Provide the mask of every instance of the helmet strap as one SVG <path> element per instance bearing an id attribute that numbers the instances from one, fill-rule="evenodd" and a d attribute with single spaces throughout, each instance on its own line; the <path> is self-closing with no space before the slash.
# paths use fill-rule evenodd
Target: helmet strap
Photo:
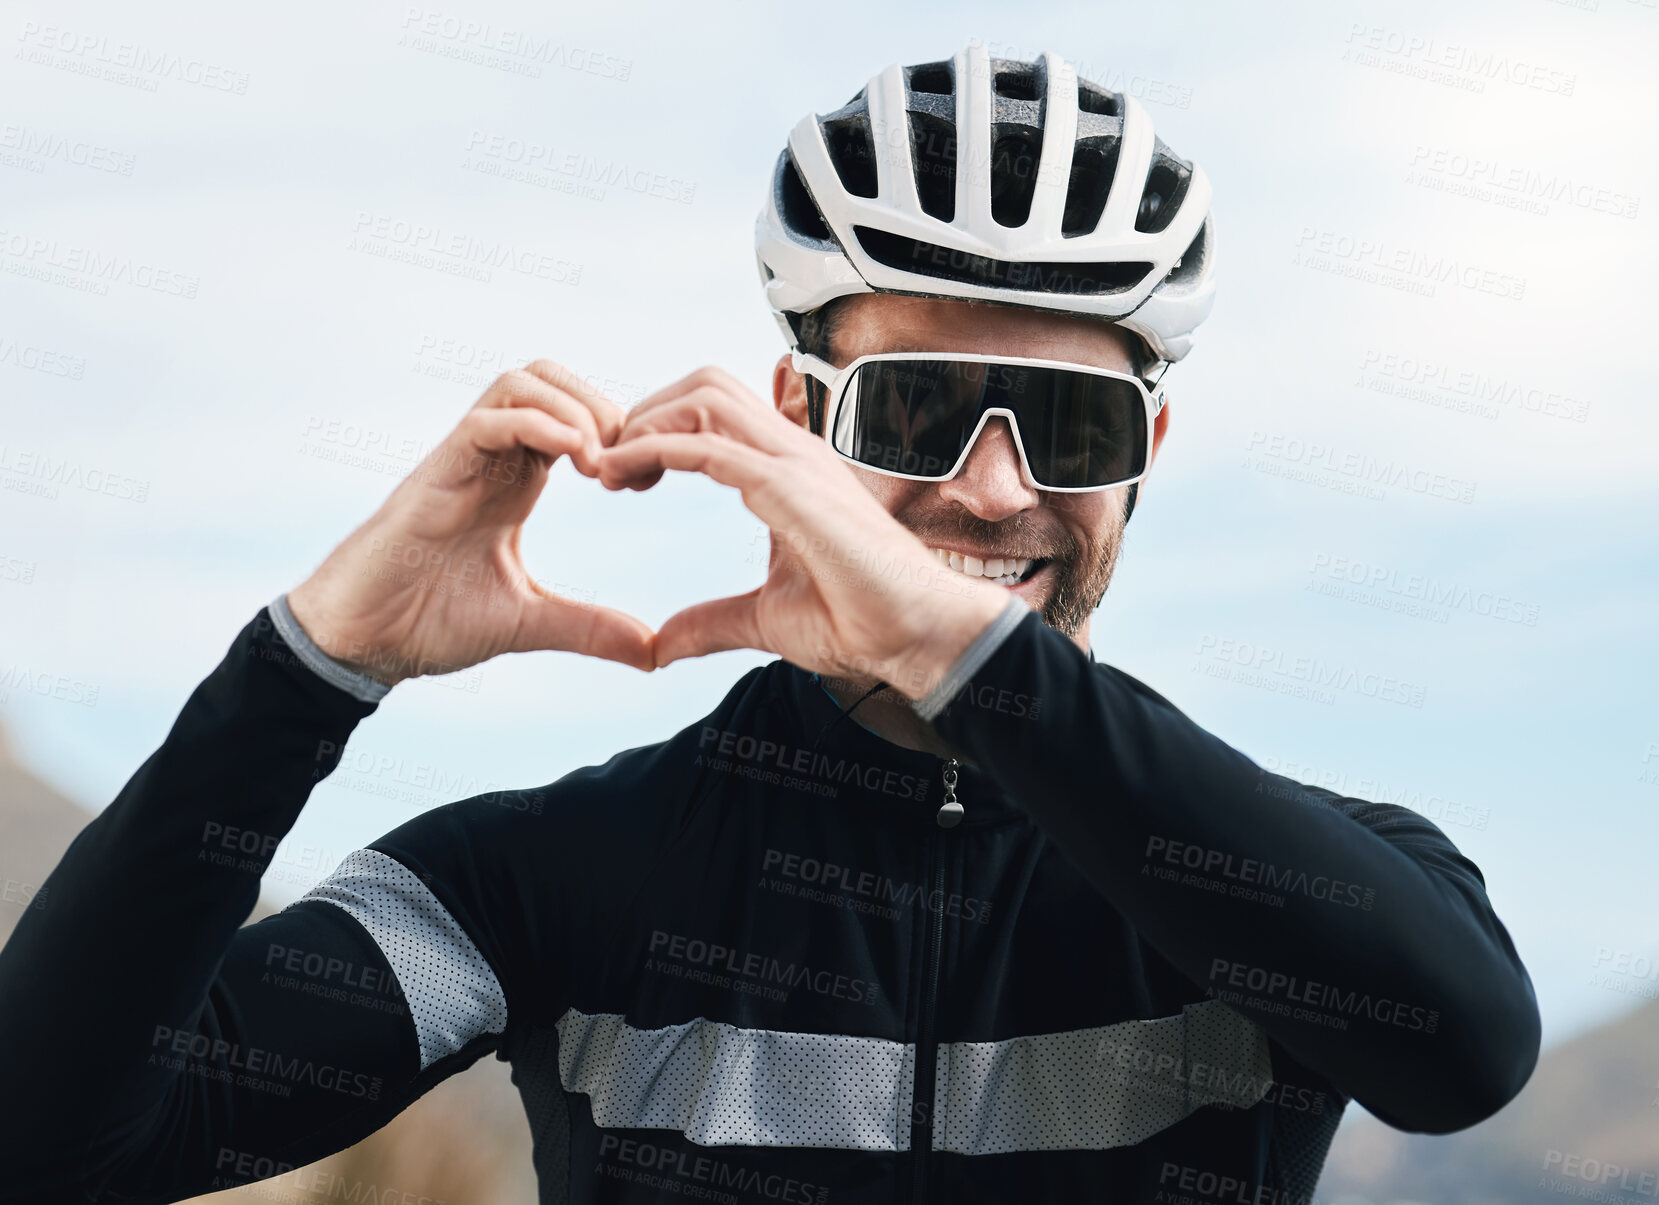
<path id="1" fill-rule="evenodd" d="M 825 409 L 827 405 L 827 386 L 809 375 L 803 373 L 808 407 L 809 429 L 814 436 L 821 436 Z"/>
<path id="2" fill-rule="evenodd" d="M 1124 524 L 1126 525 L 1133 512 L 1135 506 L 1138 488 L 1138 481 L 1130 484 L 1128 489 L 1125 513 Z"/>

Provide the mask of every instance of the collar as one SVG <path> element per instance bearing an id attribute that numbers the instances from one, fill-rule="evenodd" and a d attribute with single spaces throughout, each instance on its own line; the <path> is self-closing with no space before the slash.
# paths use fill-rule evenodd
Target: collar
<path id="1" fill-rule="evenodd" d="M 838 776 L 855 771 L 866 785 L 862 787 L 844 779 L 834 800 L 861 811 L 870 810 L 881 819 L 941 832 L 1006 823 L 1025 818 L 1025 812 L 989 774 L 965 760 L 959 761 L 956 794 L 966 813 L 954 830 L 943 830 L 934 821 L 944 796 L 942 773 L 947 759 L 933 753 L 910 749 L 891 742 L 859 724 L 856 709 L 850 716 L 815 675 L 781 659 L 767 668 L 776 675 L 778 695 L 790 712 L 800 718 L 797 727 L 803 746 L 809 751 L 817 741 L 817 755 L 829 759 L 824 773 Z"/>

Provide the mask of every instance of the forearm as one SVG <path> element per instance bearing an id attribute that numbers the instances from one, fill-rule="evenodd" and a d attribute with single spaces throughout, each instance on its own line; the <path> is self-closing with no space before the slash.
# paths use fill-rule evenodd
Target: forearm
<path id="1" fill-rule="evenodd" d="M 1265 772 L 1124 673 L 1095 664 L 1034 616 L 1021 622 L 933 723 L 947 741 L 994 776 L 1150 944 L 1193 981 L 1255 1019 L 1298 1057 L 1387 1119 L 1408 1128 L 1441 1129 L 1471 1124 L 1518 1092 L 1537 1056 L 1538 1018 L 1529 979 L 1486 898 L 1479 874 L 1431 824 L 1402 810 L 1345 802 L 1351 815 L 1333 805 L 1335 797 Z M 1019 709 L 1001 703 L 1023 694 Z"/>

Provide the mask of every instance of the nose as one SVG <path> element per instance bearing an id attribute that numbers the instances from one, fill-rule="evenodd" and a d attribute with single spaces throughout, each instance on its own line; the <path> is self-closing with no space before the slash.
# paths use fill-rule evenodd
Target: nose
<path id="1" fill-rule="evenodd" d="M 940 497 L 961 505 L 979 518 L 994 522 L 1039 505 L 1040 496 L 1037 490 L 1025 482 L 1013 433 L 1004 415 L 993 415 L 986 421 L 959 474 L 937 485 Z"/>

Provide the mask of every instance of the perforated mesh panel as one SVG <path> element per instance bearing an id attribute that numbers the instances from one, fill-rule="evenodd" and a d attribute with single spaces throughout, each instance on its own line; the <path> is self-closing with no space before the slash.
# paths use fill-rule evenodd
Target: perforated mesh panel
<path id="1" fill-rule="evenodd" d="M 701 1145 L 803 1146 L 871 1150 L 909 1149 L 910 1090 L 914 1072 L 914 1046 L 871 1038 L 744 1029 L 703 1019 L 658 1029 L 637 1030 L 615 1014 L 588 1015 L 570 1009 L 559 1021 L 561 1079 L 567 1091 L 588 1093 L 595 1122 L 606 1127 L 674 1128 Z"/>
<path id="2" fill-rule="evenodd" d="M 479 1034 L 504 1032 L 507 1019 L 506 1001 L 496 975 L 465 931 L 414 873 L 396 860 L 375 850 L 358 850 L 348 855 L 334 871 L 301 898 L 323 900 L 345 910 L 369 933 L 391 966 L 409 1006 L 419 1039 L 422 1069 L 459 1050 Z"/>
<path id="3" fill-rule="evenodd" d="M 1267 1039 L 1260 1028 L 1216 1001 L 1190 1006 L 1179 1016 L 986 1043 L 942 1044 L 935 1095 L 939 1103 L 935 1149 L 975 1155 L 1033 1150 L 1108 1148 L 1138 1143 L 1185 1118 L 1196 1108 L 1219 1102 L 1242 1108 L 1255 1104 L 1273 1083 Z"/>
<path id="4" fill-rule="evenodd" d="M 1319 1113 L 1288 1111 L 1276 1119 L 1274 1150 L 1276 1169 L 1276 1184 L 1285 1199 L 1291 1201 L 1312 1201 L 1330 1147 L 1347 1103 L 1338 1096 L 1335 1107 L 1328 1107 Z"/>
<path id="5" fill-rule="evenodd" d="M 891 1151 L 908 1149 L 915 1045 L 852 1036 L 743 1029 L 703 1019 L 651 1030 L 635 1029 L 619 1014 L 586 1014 L 570 1009 L 560 1020 L 560 1077 L 566 1090 L 588 1094 L 595 1122 L 606 1127 L 674 1129 L 702 1145 L 809 1146 Z M 985 1043 L 943 1043 L 938 1049 L 934 1149 L 973 1155 L 1050 1149 L 1101 1149 L 1138 1143 L 1210 1103 L 1250 1107 L 1271 1087 L 1271 1058 L 1261 1028 L 1212 1000 L 1171 1017 Z"/>

